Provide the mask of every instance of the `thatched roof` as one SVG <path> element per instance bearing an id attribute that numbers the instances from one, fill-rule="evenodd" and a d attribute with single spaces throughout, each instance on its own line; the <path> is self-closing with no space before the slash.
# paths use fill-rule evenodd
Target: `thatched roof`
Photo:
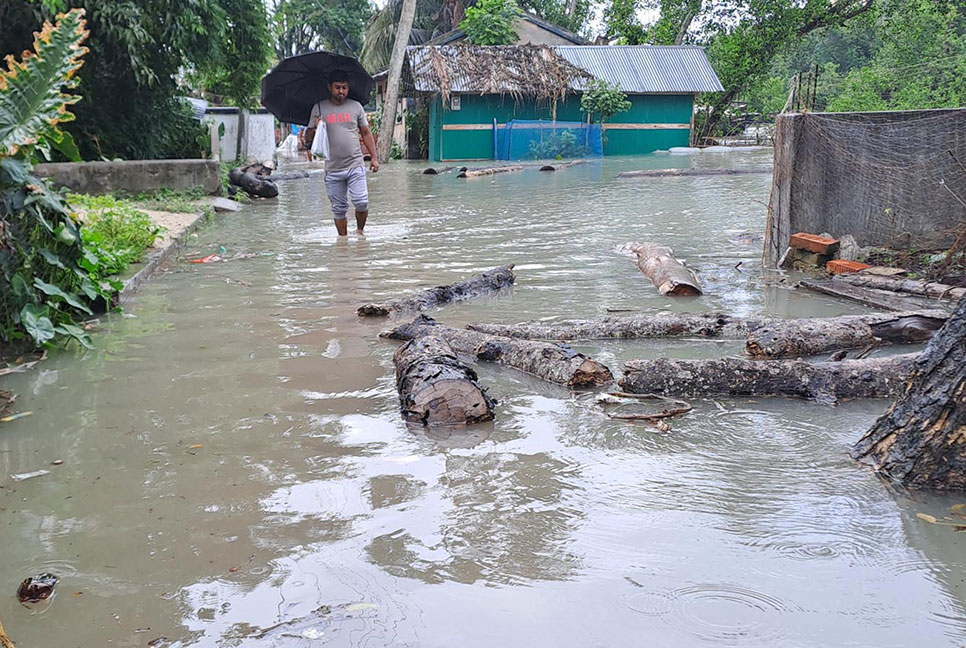
<path id="1" fill-rule="evenodd" d="M 466 44 L 408 48 L 407 79 L 418 91 L 440 93 L 444 102 L 448 102 L 450 93 L 458 88 L 481 94 L 509 94 L 515 98 L 530 97 L 559 101 L 564 95 L 594 78 L 591 74 L 571 63 L 557 53 L 553 47 L 543 45 L 489 46 L 485 47 Z"/>

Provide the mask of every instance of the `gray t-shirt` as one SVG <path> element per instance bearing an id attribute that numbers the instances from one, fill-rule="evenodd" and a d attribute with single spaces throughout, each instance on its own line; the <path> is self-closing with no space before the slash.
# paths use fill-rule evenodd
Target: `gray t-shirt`
<path id="1" fill-rule="evenodd" d="M 347 99 L 340 105 L 335 105 L 329 99 L 318 102 L 312 109 L 309 122 L 309 126 L 315 126 L 319 116 L 325 120 L 330 150 L 330 154 L 326 162 L 326 171 L 340 171 L 365 166 L 360 140 L 360 128 L 369 125 L 362 105 L 355 100 Z"/>

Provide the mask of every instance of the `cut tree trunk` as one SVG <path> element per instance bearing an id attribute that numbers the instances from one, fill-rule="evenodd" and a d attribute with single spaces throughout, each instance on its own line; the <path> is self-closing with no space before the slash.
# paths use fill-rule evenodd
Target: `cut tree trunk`
<path id="1" fill-rule="evenodd" d="M 840 275 L 837 279 L 850 285 L 915 295 L 938 299 L 946 299 L 952 301 L 957 301 L 966 295 L 966 288 L 951 286 L 946 284 L 857 273 Z"/>
<path id="2" fill-rule="evenodd" d="M 518 340 L 485 334 L 479 332 L 445 326 L 424 315 L 420 315 L 412 322 L 397 327 L 380 335 L 389 339 L 409 340 L 425 335 L 434 335 L 442 338 L 456 351 L 470 355 L 482 361 L 496 363 L 517 369 L 551 382 L 574 387 L 591 387 L 613 383 L 613 376 L 607 367 L 561 344 Z"/>
<path id="3" fill-rule="evenodd" d="M 493 419 L 493 403 L 479 383 L 475 372 L 460 362 L 451 347 L 442 339 L 436 336 L 428 335 L 411 340 L 397 349 L 394 355 L 397 389 L 399 393 L 403 416 L 407 421 L 427 426 L 471 424 Z"/>
<path id="4" fill-rule="evenodd" d="M 853 285 L 842 280 L 843 274 L 830 279 L 801 280 L 798 286 L 820 293 L 856 302 L 882 310 L 901 311 L 928 310 L 946 307 L 946 303 L 923 297 L 857 286 Z"/>
<path id="5" fill-rule="evenodd" d="M 910 488 L 942 490 L 966 490 L 966 299 L 962 299 L 953 315 L 918 358 L 897 400 L 852 449 L 852 457 L 871 465 L 880 473 Z"/>
<path id="6" fill-rule="evenodd" d="M 357 313 L 361 316 L 387 316 L 394 312 L 419 311 L 438 305 L 475 298 L 485 294 L 497 292 L 513 284 L 516 276 L 513 270 L 514 265 L 510 264 L 484 272 L 464 281 L 449 285 L 445 285 L 426 290 L 406 298 L 387 302 L 366 304 L 358 308 Z"/>
<path id="7" fill-rule="evenodd" d="M 898 393 L 916 358 L 915 353 L 884 358 L 811 363 L 799 360 L 753 360 L 734 358 L 707 360 L 633 360 L 626 363 L 620 385 L 624 391 L 632 393 L 653 393 L 675 397 L 726 396 L 783 396 L 807 398 L 832 403 L 841 399 L 890 397 Z"/>
<path id="8" fill-rule="evenodd" d="M 457 176 L 459 178 L 469 178 L 493 175 L 496 174 L 520 171 L 526 168 L 522 165 L 507 165 L 509 166 L 504 166 L 476 169 L 469 169 L 459 172 Z"/>
<path id="9" fill-rule="evenodd" d="M 871 314 L 830 318 L 774 319 L 750 333 L 745 346 L 751 356 L 775 358 L 811 355 L 842 349 L 858 348 L 886 343 L 901 344 L 921 342 L 929 339 L 946 321 L 945 313 L 938 312 Z"/>
<path id="10" fill-rule="evenodd" d="M 521 339 L 542 340 L 575 340 L 621 338 L 643 338 L 689 336 L 728 339 L 741 339 L 770 320 L 766 318 L 737 318 L 721 314 L 658 313 L 653 315 L 638 315 L 622 317 L 607 317 L 591 320 L 569 320 L 554 324 L 525 324 L 511 325 L 470 323 L 469 329 L 489 334 Z"/>
<path id="11" fill-rule="evenodd" d="M 695 274 L 673 256 L 672 248 L 659 244 L 642 242 L 628 245 L 626 249 L 637 255 L 637 264 L 641 271 L 655 284 L 662 295 L 681 296 L 694 296 L 702 294 L 700 284 Z"/>
<path id="12" fill-rule="evenodd" d="M 256 174 L 248 172 L 243 172 L 240 168 L 236 168 L 229 171 L 229 179 L 232 184 L 239 187 L 251 196 L 266 198 L 278 197 L 278 189 L 274 182 Z"/>

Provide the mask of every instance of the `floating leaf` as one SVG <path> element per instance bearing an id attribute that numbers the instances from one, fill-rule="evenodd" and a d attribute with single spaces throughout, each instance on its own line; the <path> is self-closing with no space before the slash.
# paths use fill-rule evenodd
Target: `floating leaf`
<path id="1" fill-rule="evenodd" d="M 917 513 L 917 517 L 929 523 L 933 524 L 937 524 L 937 519 L 933 516 L 923 513 Z"/>
<path id="2" fill-rule="evenodd" d="M 951 511 L 962 511 L 960 510 L 966 509 L 966 503 L 960 503 L 952 506 L 950 508 Z"/>

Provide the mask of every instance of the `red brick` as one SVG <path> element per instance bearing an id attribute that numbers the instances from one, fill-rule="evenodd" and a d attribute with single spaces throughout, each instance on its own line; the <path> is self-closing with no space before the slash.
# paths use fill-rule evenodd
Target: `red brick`
<path id="1" fill-rule="evenodd" d="M 856 273 L 867 268 L 871 267 L 870 265 L 854 261 L 844 260 L 831 260 L 826 265 L 826 269 L 829 274 L 833 274 Z"/>
<path id="2" fill-rule="evenodd" d="M 793 248 L 802 249 L 819 254 L 826 255 L 831 255 L 839 248 L 839 240 L 824 237 L 807 233 L 796 233 L 791 236 L 789 245 Z"/>

